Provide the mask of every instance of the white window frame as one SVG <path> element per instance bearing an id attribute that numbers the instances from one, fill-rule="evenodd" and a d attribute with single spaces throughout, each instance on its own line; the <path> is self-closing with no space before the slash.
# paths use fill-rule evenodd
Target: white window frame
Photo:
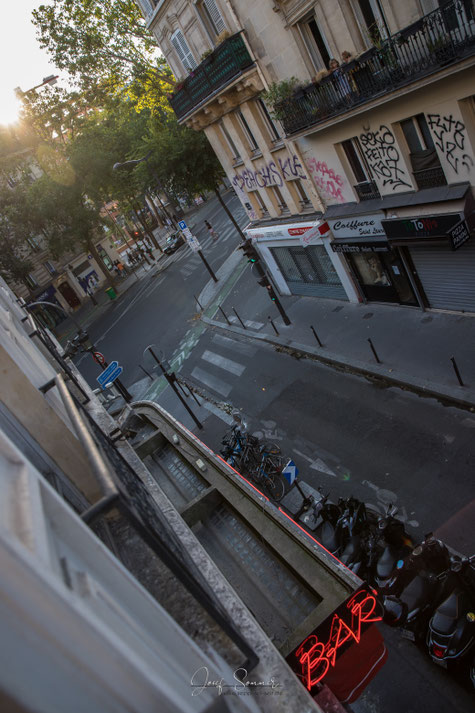
<path id="1" fill-rule="evenodd" d="M 202 0 L 195 5 L 199 14 L 205 25 L 210 27 L 213 33 L 215 38 L 228 29 L 227 28 L 226 23 L 216 1 L 217 0 Z"/>

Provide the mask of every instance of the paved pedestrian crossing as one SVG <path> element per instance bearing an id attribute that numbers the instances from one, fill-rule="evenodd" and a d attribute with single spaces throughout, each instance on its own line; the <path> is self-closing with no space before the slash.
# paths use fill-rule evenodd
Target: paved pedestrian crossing
<path id="1" fill-rule="evenodd" d="M 252 345 L 235 340 L 220 334 L 214 334 L 211 340 L 210 348 L 204 349 L 200 356 L 200 363 L 194 367 L 191 373 L 192 379 L 200 384 L 205 390 L 209 390 L 216 396 L 223 398 L 228 398 L 234 388 L 239 386 L 240 378 L 250 364 L 258 349 Z M 209 410 L 227 423 L 229 419 L 228 415 L 215 408 Z"/>
<path id="2" fill-rule="evenodd" d="M 201 247 L 206 258 L 208 250 L 213 249 L 213 260 L 218 260 L 227 256 L 229 252 L 228 246 L 221 251 L 217 250 L 220 244 L 224 246 L 231 239 L 236 240 L 236 232 L 233 226 L 228 226 L 219 232 L 219 239 L 215 242 L 208 234 L 203 238 L 198 237 Z M 178 264 L 182 263 L 179 271 L 185 280 L 198 268 L 203 268 L 203 263 L 200 257 L 195 253 L 191 253 L 191 251 L 187 246 L 183 246 L 177 255 L 174 262 Z"/>

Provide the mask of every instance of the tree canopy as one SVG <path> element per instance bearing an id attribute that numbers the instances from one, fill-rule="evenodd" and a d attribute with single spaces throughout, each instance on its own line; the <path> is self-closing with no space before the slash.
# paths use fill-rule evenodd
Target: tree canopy
<path id="1" fill-rule="evenodd" d="M 79 88 L 84 91 L 89 91 L 94 87 L 111 95 L 120 94 L 133 100 L 139 109 L 147 107 L 153 111 L 171 112 L 166 99 L 166 94 L 175 83 L 171 70 L 157 48 L 156 42 L 145 26 L 145 22 L 134 0 L 53 0 L 33 11 L 33 23 L 36 27 L 40 46 L 47 50 L 58 69 L 65 70 Z"/>

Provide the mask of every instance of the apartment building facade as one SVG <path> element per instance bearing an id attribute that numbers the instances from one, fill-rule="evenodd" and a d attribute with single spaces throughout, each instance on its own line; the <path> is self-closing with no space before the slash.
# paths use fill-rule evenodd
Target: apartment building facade
<path id="1" fill-rule="evenodd" d="M 386 0 L 271 0 L 254 4 L 249 0 L 139 0 L 147 23 L 179 80 L 170 101 L 180 122 L 205 132 L 250 218 L 248 234 L 254 239 L 279 292 L 461 311 L 475 311 L 473 213 L 475 124 L 473 91 L 475 43 L 475 12 L 472 0 L 411 0 L 402 4 Z M 262 94 L 274 83 L 281 84 L 295 76 L 298 82 L 276 108 L 263 103 Z"/>

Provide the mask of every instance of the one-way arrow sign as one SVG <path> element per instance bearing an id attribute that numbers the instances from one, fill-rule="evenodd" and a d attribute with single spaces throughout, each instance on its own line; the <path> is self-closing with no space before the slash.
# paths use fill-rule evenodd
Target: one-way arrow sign
<path id="1" fill-rule="evenodd" d="M 299 472 L 297 467 L 293 460 L 289 460 L 285 466 L 282 471 L 282 475 L 286 478 L 290 485 L 293 484 Z"/>

